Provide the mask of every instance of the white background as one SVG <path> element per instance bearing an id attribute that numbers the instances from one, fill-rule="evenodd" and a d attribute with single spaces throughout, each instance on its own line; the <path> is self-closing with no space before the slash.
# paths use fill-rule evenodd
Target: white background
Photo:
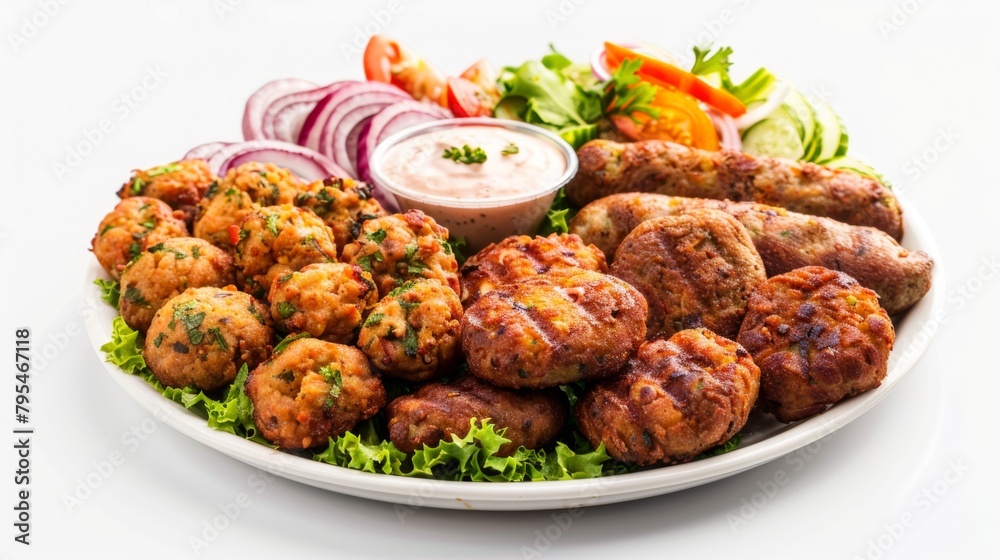
<path id="1" fill-rule="evenodd" d="M 930 0 L 830 2 L 721 0 L 682 3 L 579 0 L 409 2 L 386 21 L 387 2 L 137 1 L 5 1 L 0 9 L 0 154 L 2 293 L 0 345 L 13 346 L 14 328 L 31 327 L 37 351 L 49 347 L 46 363 L 36 359 L 32 385 L 32 546 L 13 543 L 13 443 L 0 452 L 0 554 L 13 558 L 55 558 L 64 555 L 109 558 L 178 558 L 196 556 L 188 541 L 242 492 L 253 501 L 199 556 L 204 558 L 341 557 L 524 558 L 531 549 L 546 558 L 582 558 L 643 553 L 682 558 L 750 557 L 787 558 L 982 558 L 996 552 L 998 342 L 999 280 L 982 262 L 1000 257 L 996 134 L 1000 119 L 1000 41 L 995 3 Z M 392 505 L 346 497 L 280 479 L 262 483 L 258 471 L 201 445 L 154 421 L 107 376 L 84 330 L 82 273 L 90 263 L 89 240 L 131 169 L 167 163 L 202 141 L 239 139 L 243 101 L 259 85 L 273 78 L 298 76 L 322 83 L 363 76 L 359 53 L 366 25 L 397 37 L 451 74 L 484 55 L 498 66 L 540 57 L 550 44 L 581 60 L 603 39 L 647 40 L 684 54 L 695 40 L 735 46 L 736 78 L 762 65 L 831 103 L 850 128 L 852 152 L 887 174 L 935 232 L 948 285 L 947 316 L 926 356 L 885 402 L 803 455 L 791 456 L 704 487 L 658 498 L 586 510 L 567 527 L 554 530 L 553 511 L 505 514 L 423 509 L 401 520 Z M 67 509 L 63 499 L 116 451 L 125 459 L 81 505 Z M 0 386 L 0 425 L 13 429 L 13 352 L 7 351 Z M 67 164 L 67 150 L 86 142 L 94 144 L 74 167 Z M 780 470 L 790 481 L 768 496 L 764 491 Z M 112 128 L 100 138 L 89 132 L 105 118 Z M 142 96 L 128 107 L 121 96 Z"/>

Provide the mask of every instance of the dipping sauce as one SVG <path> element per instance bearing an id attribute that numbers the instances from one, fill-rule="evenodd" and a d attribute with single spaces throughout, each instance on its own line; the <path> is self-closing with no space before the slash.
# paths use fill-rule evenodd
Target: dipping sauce
<path id="1" fill-rule="evenodd" d="M 558 190 L 572 178 L 578 166 L 575 150 L 553 132 L 523 122 L 488 118 L 463 118 L 437 121 L 414 126 L 387 139 L 377 146 L 369 162 L 372 181 L 396 198 L 402 210 L 420 209 L 449 230 L 451 237 L 464 236 L 471 253 L 511 235 L 532 234 L 537 231 Z"/>
<path id="2" fill-rule="evenodd" d="M 460 199 L 500 199 L 533 193 L 550 185 L 566 171 L 566 159 L 559 147 L 546 138 L 496 126 L 461 126 L 431 131 L 403 140 L 387 151 L 380 169 L 386 179 L 408 190 L 437 197 Z M 483 163 L 466 163 L 466 161 L 477 161 L 485 156 Z M 446 152 L 454 154 L 451 158 L 444 157 Z"/>

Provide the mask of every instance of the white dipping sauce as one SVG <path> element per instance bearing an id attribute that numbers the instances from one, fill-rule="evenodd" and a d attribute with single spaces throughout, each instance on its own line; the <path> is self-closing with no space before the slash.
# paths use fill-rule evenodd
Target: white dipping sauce
<path id="1" fill-rule="evenodd" d="M 431 196 L 462 200 L 476 199 L 481 200 L 514 197 L 540 191 L 550 186 L 566 172 L 567 162 L 559 147 L 545 138 L 497 126 L 460 126 L 431 131 L 403 140 L 389 149 L 380 163 L 380 170 L 386 179 L 406 190 Z M 481 148 L 486 155 L 485 162 L 467 164 L 443 157 L 446 150 L 468 146 L 472 149 Z"/>

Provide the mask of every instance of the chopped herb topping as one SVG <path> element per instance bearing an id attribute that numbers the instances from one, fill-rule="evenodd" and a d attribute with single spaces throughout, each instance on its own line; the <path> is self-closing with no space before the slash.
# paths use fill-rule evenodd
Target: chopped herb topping
<path id="1" fill-rule="evenodd" d="M 151 309 L 151 305 L 149 301 L 145 299 L 140 290 L 133 286 L 129 286 L 126 290 L 123 296 L 126 301 L 147 309 Z"/>
<path id="2" fill-rule="evenodd" d="M 334 398 L 338 398 L 340 394 L 343 384 L 342 375 L 340 369 L 334 369 L 329 365 L 325 365 L 319 369 L 319 374 L 322 375 L 325 381 L 332 384 L 330 391 L 330 396 Z"/>
<path id="3" fill-rule="evenodd" d="M 255 318 L 261 325 L 267 325 L 264 318 L 256 307 L 256 306 L 251 303 L 248 310 Z"/>
<path id="4" fill-rule="evenodd" d="M 368 317 L 364 323 L 363 327 L 369 327 L 374 326 L 380 324 L 385 317 L 383 313 L 378 312 L 374 312 Z"/>
<path id="5" fill-rule="evenodd" d="M 139 226 L 140 225 L 147 229 L 153 229 L 157 226 L 156 225 L 155 219 L 150 219 L 139 223 Z"/>
<path id="6" fill-rule="evenodd" d="M 387 234 L 386 230 L 380 228 L 374 232 L 366 234 L 367 239 L 379 244 L 383 242 L 386 238 Z"/>
<path id="7" fill-rule="evenodd" d="M 416 330 L 412 327 L 408 325 L 406 331 L 403 341 L 404 353 L 409 357 L 416 357 L 418 352 L 418 342 Z"/>
<path id="8" fill-rule="evenodd" d="M 297 311 L 296 307 L 292 304 L 286 301 L 282 301 L 277 303 L 276 308 L 279 314 L 283 319 L 287 319 Z"/>
<path id="9" fill-rule="evenodd" d="M 413 288 L 416 282 L 411 280 L 404 283 L 392 290 L 388 295 L 393 297 L 397 297 L 408 291 Z"/>
<path id="10" fill-rule="evenodd" d="M 139 178 L 137 177 L 133 179 L 130 189 L 131 195 L 137 196 L 141 194 L 146 184 Z"/>
<path id="11" fill-rule="evenodd" d="M 266 226 L 273 236 L 278 236 L 278 222 L 279 216 L 275 214 L 270 214 L 266 216 L 265 221 Z"/>
<path id="12" fill-rule="evenodd" d="M 166 336 L 165 332 L 161 332 L 154 338 L 153 343 L 156 348 L 159 348 L 161 345 Z"/>
<path id="13" fill-rule="evenodd" d="M 141 253 L 141 247 L 138 242 L 134 242 L 130 244 L 129 249 L 130 258 L 133 259 L 137 258 Z"/>
<path id="14" fill-rule="evenodd" d="M 224 351 L 229 351 L 229 346 L 225 339 L 224 335 L 219 327 L 212 327 L 208 329 L 208 333 L 212 335 L 216 344 Z"/>
<path id="15" fill-rule="evenodd" d="M 371 261 L 374 260 L 378 262 L 384 262 L 384 257 L 380 251 L 373 252 L 374 253 L 360 257 L 357 261 L 357 265 L 363 270 L 367 272 L 372 272 L 372 266 Z"/>
<path id="16" fill-rule="evenodd" d="M 171 253 L 176 260 L 180 260 L 185 259 L 187 255 L 179 250 L 165 247 L 164 243 L 159 243 L 148 248 L 147 251 L 151 253 L 156 253 L 165 251 Z"/>
<path id="17" fill-rule="evenodd" d="M 287 383 L 291 383 L 294 381 L 295 375 L 293 371 L 289 370 L 283 370 L 282 372 L 274 376 L 276 378 L 286 382 Z"/>
<path id="18" fill-rule="evenodd" d="M 206 192 L 206 198 L 213 198 L 217 193 L 218 195 L 219 185 L 218 181 L 213 181 Z"/>
<path id="19" fill-rule="evenodd" d="M 303 338 L 307 338 L 311 337 L 311 333 L 306 332 L 288 335 L 277 344 L 274 349 L 274 354 L 278 354 L 285 350 L 289 344 L 295 341 Z"/>
<path id="20" fill-rule="evenodd" d="M 106 225 L 101 231 L 99 235 L 102 236 L 115 227 L 114 225 L 110 224 Z"/>
<path id="21" fill-rule="evenodd" d="M 442 157 L 446 159 L 450 159 L 458 163 L 467 164 L 479 164 L 483 163 L 487 160 L 487 156 L 485 152 L 481 147 L 471 148 L 466 144 L 460 148 L 456 147 L 452 147 L 445 149 Z"/>
<path id="22" fill-rule="evenodd" d="M 194 259 L 199 259 L 201 255 L 200 252 L 200 247 L 198 246 L 193 246 L 192 249 L 192 255 Z"/>
<path id="23" fill-rule="evenodd" d="M 167 173 L 171 173 L 177 171 L 181 169 L 180 165 L 176 163 L 172 163 L 151 169 L 146 173 L 150 177 L 156 177 Z"/>
<path id="24" fill-rule="evenodd" d="M 519 153 L 519 147 L 511 141 L 502 151 L 501 149 L 501 154 L 505 156 L 512 155 Z"/>

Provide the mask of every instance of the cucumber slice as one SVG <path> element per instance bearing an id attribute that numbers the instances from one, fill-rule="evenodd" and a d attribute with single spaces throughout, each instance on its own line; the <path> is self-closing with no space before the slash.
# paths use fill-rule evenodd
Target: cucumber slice
<path id="1" fill-rule="evenodd" d="M 817 163 L 827 162 L 835 158 L 844 156 L 847 152 L 848 144 L 848 135 L 840 119 L 826 103 L 817 100 L 814 104 L 816 118 L 821 136 L 819 149 L 813 157 L 807 159 Z"/>
<path id="2" fill-rule="evenodd" d="M 779 108 L 772 116 L 759 122 L 746 131 L 742 137 L 744 152 L 756 155 L 764 155 L 799 160 L 804 154 L 804 147 L 802 142 L 800 129 L 795 120 Z"/>
<path id="3" fill-rule="evenodd" d="M 798 90 L 791 90 L 784 100 L 783 107 L 802 124 L 801 131 L 802 134 L 801 139 L 804 145 L 812 144 L 817 127 L 817 121 L 812 107 L 803 95 Z"/>
<path id="4" fill-rule="evenodd" d="M 891 188 L 891 184 L 879 173 L 872 167 L 865 163 L 850 157 L 837 157 L 823 164 L 832 169 L 840 169 L 854 172 L 861 175 L 875 179 L 887 187 Z"/>

